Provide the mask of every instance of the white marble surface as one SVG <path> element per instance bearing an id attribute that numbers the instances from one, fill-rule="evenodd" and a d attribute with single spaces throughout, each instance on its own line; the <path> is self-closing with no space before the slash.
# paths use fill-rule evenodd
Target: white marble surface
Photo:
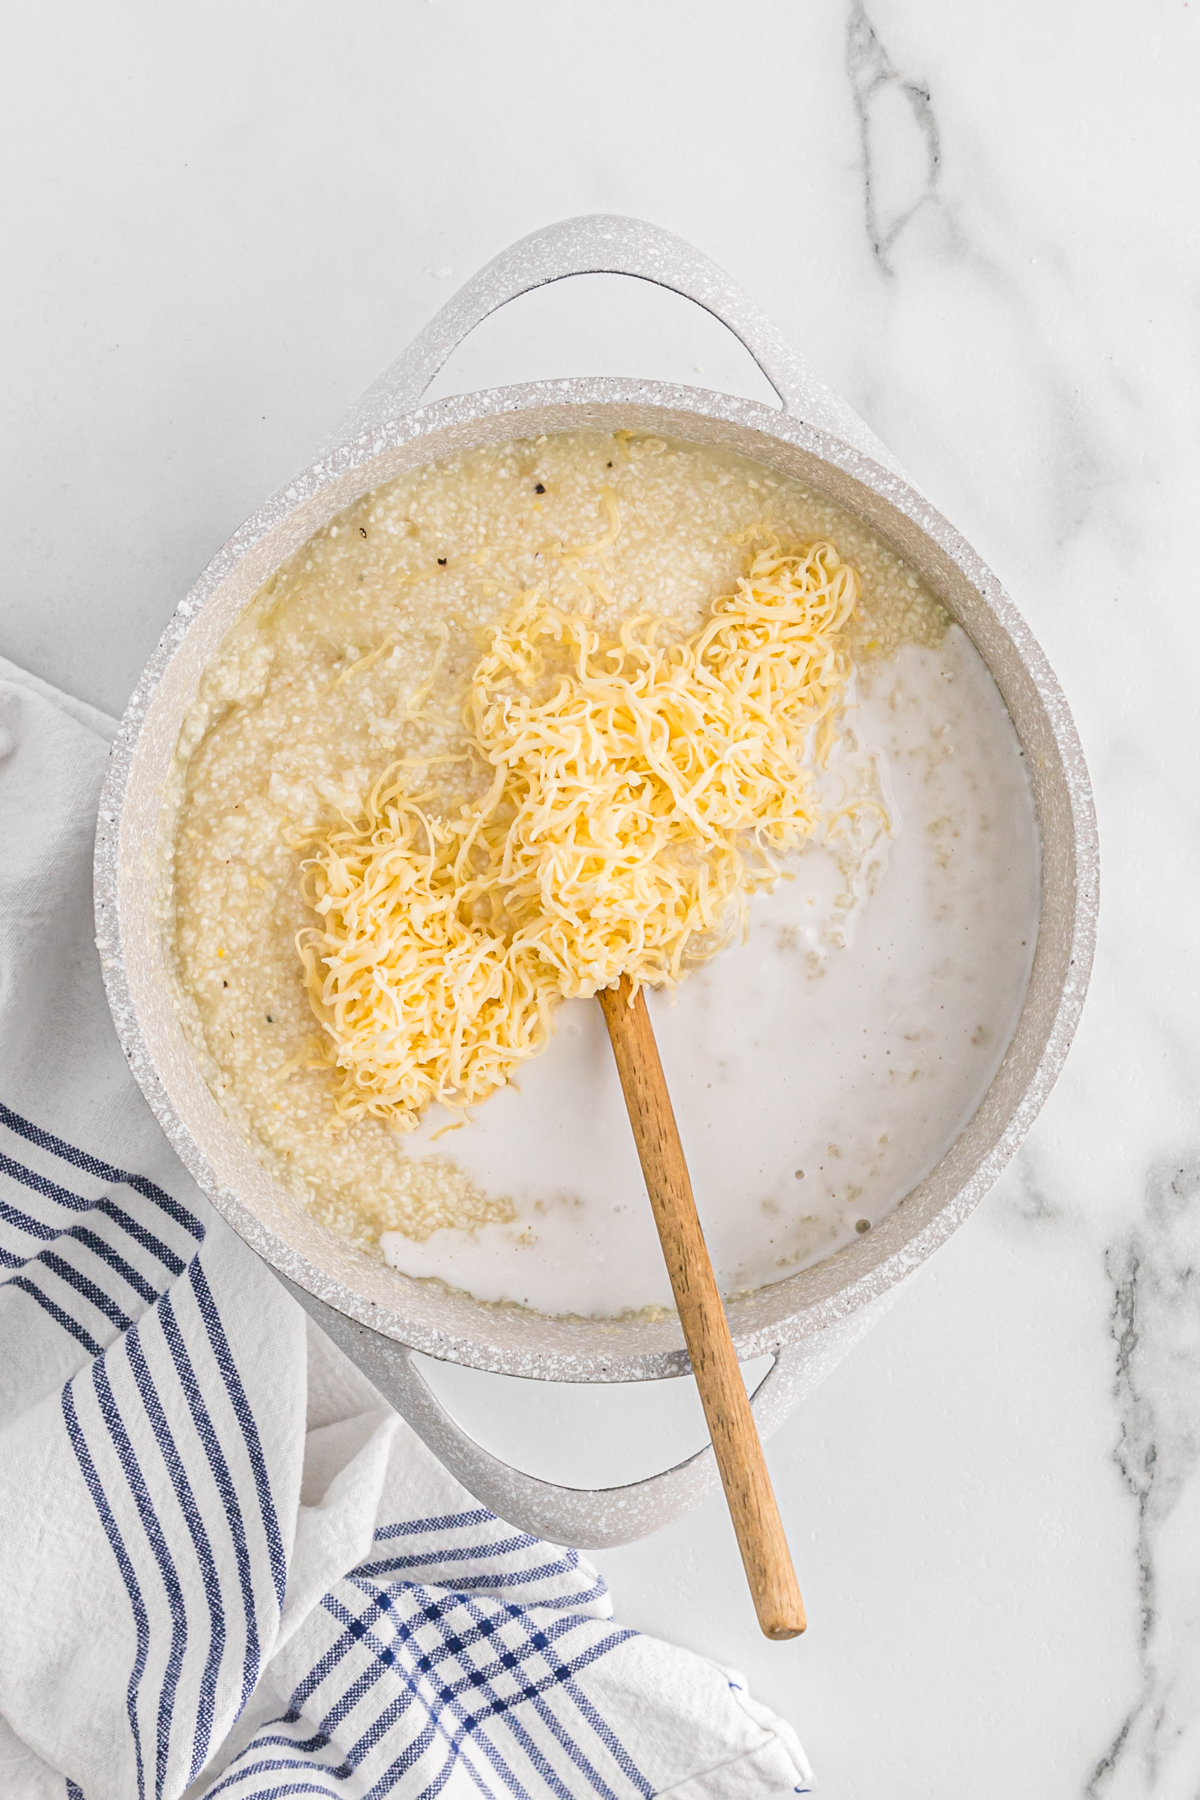
<path id="1" fill-rule="evenodd" d="M 178 596 L 232 528 L 298 462 L 457 282 L 514 236 L 587 209 L 639 213 L 689 236 L 747 285 L 996 567 L 1044 642 L 1073 703 L 1096 779 L 1105 859 L 1103 936 L 1091 1001 L 1067 1072 L 1014 1170 L 873 1335 L 784 1429 L 770 1451 L 813 1622 L 806 1638 L 780 1647 L 759 1640 L 717 1501 L 655 1540 L 601 1557 L 623 1617 L 742 1666 L 760 1695 L 797 1722 L 829 1800 L 1194 1799 L 1200 1792 L 1200 1069 L 1194 900 L 1199 864 L 1196 509 L 1198 0 L 1023 0 L 988 8 L 939 1 L 617 0 L 506 8 L 480 0 L 302 0 L 292 6 L 200 0 L 184 10 L 52 0 L 9 17 L 2 119 L 7 277 L 2 307 L 6 552 L 0 651 L 91 701 L 118 709 Z M 543 294 L 489 324 L 441 386 L 592 370 L 674 375 L 760 392 L 741 355 L 681 302 L 604 278 Z M 696 1431 L 681 1388 L 603 1397 L 482 1393 L 467 1379 L 455 1403 L 532 1466 L 575 1479 L 628 1476 Z"/>

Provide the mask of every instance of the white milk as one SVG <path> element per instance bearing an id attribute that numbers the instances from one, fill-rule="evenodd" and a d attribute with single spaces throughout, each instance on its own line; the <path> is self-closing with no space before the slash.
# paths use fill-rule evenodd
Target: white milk
<path id="1" fill-rule="evenodd" d="M 1036 824 L 1020 748 L 1002 701 L 980 657 L 960 629 L 953 627 L 938 651 L 909 645 L 861 675 L 852 723 L 864 755 L 877 759 L 894 833 L 846 922 L 843 874 L 829 848 L 811 847 L 792 861 L 795 878 L 753 903 L 749 939 L 688 978 L 674 999 L 651 993 L 649 1004 L 710 1252 L 724 1294 L 754 1289 L 831 1255 L 886 1215 L 939 1160 L 974 1111 L 997 1068 L 1016 1023 L 1029 976 L 1038 924 L 1039 867 Z M 605 1315 L 671 1305 L 671 1296 L 599 1004 L 577 1000 L 560 1006 L 554 1043 L 520 1073 L 520 1091 L 502 1090 L 438 1144 L 484 1191 L 511 1197 L 512 1222 L 435 1231 L 424 1243 L 387 1231 L 379 1239 L 388 1262 L 415 1277 L 433 1277 L 485 1300 L 514 1302 L 552 1314 Z M 448 1115 L 434 1107 L 405 1145 L 420 1157 Z"/>

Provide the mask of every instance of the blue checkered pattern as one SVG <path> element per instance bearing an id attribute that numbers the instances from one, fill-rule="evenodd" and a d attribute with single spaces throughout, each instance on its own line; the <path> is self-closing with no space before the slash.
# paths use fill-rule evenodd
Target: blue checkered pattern
<path id="1" fill-rule="evenodd" d="M 264 1788 L 264 1777 L 325 1780 L 314 1792 L 343 1793 L 338 1784 L 356 1780 L 355 1794 L 390 1794 L 403 1780 L 405 1793 L 433 1800 L 455 1772 L 482 1795 L 597 1795 L 609 1800 L 652 1795 L 653 1789 L 588 1696 L 578 1677 L 593 1663 L 632 1635 L 578 1610 L 572 1601 L 539 1606 L 537 1571 L 527 1584 L 512 1570 L 513 1585 L 531 1589 L 520 1605 L 489 1592 L 465 1592 L 425 1582 L 381 1579 L 358 1569 L 326 1596 L 316 1631 L 324 1647 L 291 1694 L 287 1712 L 261 1729 L 212 1791 L 239 1800 L 285 1789 Z M 478 1529 L 478 1514 L 465 1514 L 466 1527 L 453 1520 L 432 1522 L 434 1530 Z M 589 1582 L 580 1598 L 597 1599 L 597 1585 Z M 490 1577 L 478 1573 L 467 1579 L 482 1588 Z"/>
<path id="2" fill-rule="evenodd" d="M 0 1105 L 0 1335 L 33 1343 L 50 1387 L 58 1388 L 62 1425 L 122 1579 L 133 1623 L 125 1705 L 139 1800 L 177 1794 L 199 1774 L 254 1692 L 284 1603 L 288 1565 L 261 1432 L 205 1266 L 206 1222 L 158 1186 L 54 1136 Z M 259 1729 L 206 1791 L 245 1800 L 288 1794 L 433 1796 L 465 1780 L 482 1795 L 648 1797 L 653 1789 L 589 1698 L 580 1676 L 631 1634 L 607 1623 L 607 1593 L 573 1551 L 547 1546 L 478 1507 L 439 1516 L 396 1520 L 377 1529 L 372 1554 L 338 1583 L 281 1659 L 291 1674 L 286 1710 Z M 71 1800 L 87 1798 L 69 1782 Z"/>

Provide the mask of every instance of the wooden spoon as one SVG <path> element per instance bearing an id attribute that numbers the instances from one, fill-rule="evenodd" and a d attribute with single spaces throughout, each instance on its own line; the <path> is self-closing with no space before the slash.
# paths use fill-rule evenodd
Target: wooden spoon
<path id="1" fill-rule="evenodd" d="M 631 1004 L 629 978 L 599 993 L 624 1096 L 676 1303 L 761 1631 L 770 1639 L 789 1639 L 806 1630 L 805 1612 L 758 1433 L 695 1206 L 689 1176 L 643 992 Z"/>

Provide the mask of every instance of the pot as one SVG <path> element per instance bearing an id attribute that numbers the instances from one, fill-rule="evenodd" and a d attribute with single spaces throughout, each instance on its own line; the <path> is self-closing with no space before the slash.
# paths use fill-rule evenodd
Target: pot
<path id="1" fill-rule="evenodd" d="M 967 1217 L 1014 1154 L 1060 1071 L 1083 1004 L 1092 956 L 1098 896 L 1096 827 L 1086 766 L 1067 704 L 1037 642 L 983 561 L 904 476 L 891 456 L 847 405 L 815 379 L 766 317 L 717 267 L 677 237 L 638 221 L 600 216 L 565 221 L 519 241 L 468 282 L 359 402 L 324 455 L 264 503 L 220 551 L 180 605 L 138 684 L 115 741 L 101 803 L 96 850 L 96 916 L 110 1004 L 129 1064 L 180 1158 L 219 1211 L 466 1486 L 505 1520 L 550 1540 L 597 1547 L 636 1540 L 693 1507 L 717 1480 L 711 1447 L 650 1479 L 615 1489 L 561 1488 L 511 1468 L 473 1442 L 443 1410 L 411 1357 L 413 1352 L 513 1376 L 577 1383 L 662 1379 L 689 1373 L 676 1320 L 567 1321 L 489 1305 L 426 1285 L 366 1256 L 310 1218 L 275 1181 L 219 1108 L 194 1059 L 173 1008 L 156 903 L 155 859 L 163 795 L 180 728 L 203 671 L 244 606 L 288 555 L 358 497 L 409 469 L 479 445 L 561 431 L 630 429 L 729 448 L 790 476 L 856 514 L 904 556 L 972 639 L 1003 696 L 1026 755 L 1041 838 L 1041 924 L 1027 996 L 1007 1052 L 979 1107 L 939 1163 L 870 1234 L 824 1262 L 729 1303 L 728 1316 L 740 1358 L 775 1358 L 753 1399 L 760 1430 L 767 1435 L 868 1330 L 904 1284 Z M 420 404 L 428 384 L 468 331 L 499 306 L 548 281 L 589 272 L 622 273 L 668 287 L 704 306 L 743 341 L 780 398 L 781 409 L 708 391 L 641 380 L 582 378 L 531 383 Z"/>

